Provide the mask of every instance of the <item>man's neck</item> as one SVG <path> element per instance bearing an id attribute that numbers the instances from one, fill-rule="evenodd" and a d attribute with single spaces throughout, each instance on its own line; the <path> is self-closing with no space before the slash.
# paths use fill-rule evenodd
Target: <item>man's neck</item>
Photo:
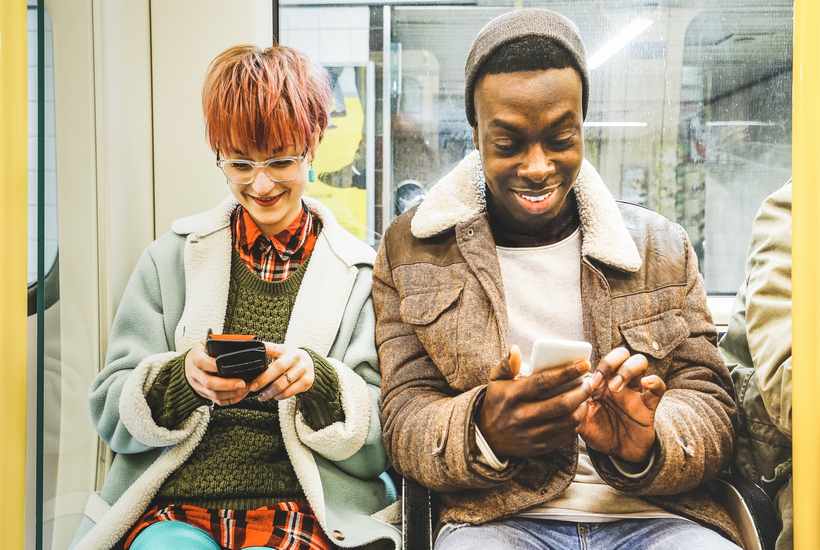
<path id="1" fill-rule="evenodd" d="M 572 235 L 580 224 L 577 207 L 574 196 L 570 195 L 567 199 L 565 207 L 557 217 L 544 226 L 532 231 L 523 231 L 517 227 L 510 227 L 498 216 L 493 214 L 493 207 L 488 203 L 488 215 L 492 232 L 497 245 L 507 247 L 530 247 L 547 246 L 561 241 Z"/>

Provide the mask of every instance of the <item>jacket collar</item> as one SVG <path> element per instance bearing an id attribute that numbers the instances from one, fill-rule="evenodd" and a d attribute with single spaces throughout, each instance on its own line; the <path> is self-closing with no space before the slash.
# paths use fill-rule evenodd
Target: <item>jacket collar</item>
<path id="1" fill-rule="evenodd" d="M 574 188 L 579 211 L 582 233 L 582 254 L 617 269 L 628 272 L 637 272 L 641 268 L 642 260 L 635 244 L 624 223 L 618 206 L 596 170 L 588 161 L 584 160 Z M 424 200 L 417 209 L 411 222 L 411 233 L 418 238 L 428 238 L 468 221 L 483 212 L 474 188 L 473 176 L 479 161 L 479 151 L 473 151 L 450 172 L 431 188 Z"/>
<path id="2" fill-rule="evenodd" d="M 322 219 L 323 226 L 295 301 L 284 343 L 307 347 L 321 354 L 328 354 L 340 327 L 349 296 L 355 283 L 359 269 L 372 267 L 375 256 L 374 250 L 339 226 L 330 211 L 316 201 L 304 198 L 305 204 Z M 219 333 L 223 330 L 230 287 L 231 245 L 230 216 L 237 203 L 232 197 L 209 211 L 174 222 L 172 230 L 186 236 L 184 252 L 185 288 L 185 306 L 175 332 L 176 349 L 188 349 L 197 341 L 204 339 L 209 328 Z"/>
<path id="3" fill-rule="evenodd" d="M 364 265 L 372 265 L 375 257 L 375 252 L 367 245 L 350 234 L 339 225 L 331 211 L 317 200 L 306 197 L 302 197 L 303 203 L 322 221 L 322 234 L 326 237 L 331 248 L 338 257 L 349 266 Z M 176 220 L 171 227 L 173 232 L 182 236 L 193 236 L 197 238 L 205 238 L 230 227 L 231 215 L 239 203 L 233 196 L 229 195 L 220 204 L 209 210 L 190 216 Z"/>

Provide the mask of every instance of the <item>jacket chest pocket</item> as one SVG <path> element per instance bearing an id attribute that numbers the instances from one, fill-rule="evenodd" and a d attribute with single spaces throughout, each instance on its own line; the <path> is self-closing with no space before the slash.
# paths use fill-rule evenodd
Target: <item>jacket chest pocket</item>
<path id="1" fill-rule="evenodd" d="M 672 359 L 672 352 L 689 337 L 690 331 L 681 311 L 676 308 L 650 317 L 626 322 L 619 325 L 620 332 L 631 352 L 643 354 L 649 361 L 649 374 L 657 374 L 664 378 Z"/>
<path id="2" fill-rule="evenodd" d="M 430 357 L 445 377 L 450 378 L 456 372 L 458 363 L 458 309 L 463 290 L 463 284 L 448 286 L 436 287 L 406 295 L 400 302 L 400 314 L 402 321 L 414 327 L 415 332 Z"/>

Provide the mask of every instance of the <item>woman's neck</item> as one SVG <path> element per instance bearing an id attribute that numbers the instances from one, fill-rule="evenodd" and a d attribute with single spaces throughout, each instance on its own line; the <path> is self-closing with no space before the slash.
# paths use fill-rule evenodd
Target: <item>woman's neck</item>
<path id="1" fill-rule="evenodd" d="M 296 220 L 302 216 L 303 210 L 303 206 L 301 202 L 299 204 L 299 208 L 288 214 L 275 224 L 260 224 L 254 217 L 254 221 L 260 230 L 268 239 L 272 240 L 280 233 L 292 225 Z"/>

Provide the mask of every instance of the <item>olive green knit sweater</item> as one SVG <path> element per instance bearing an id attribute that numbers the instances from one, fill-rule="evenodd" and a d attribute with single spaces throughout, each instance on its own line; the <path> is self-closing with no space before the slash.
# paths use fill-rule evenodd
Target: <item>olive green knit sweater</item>
<path id="1" fill-rule="evenodd" d="M 166 480 L 155 499 L 157 503 L 187 503 L 209 508 L 250 509 L 268 504 L 275 500 L 290 500 L 304 496 L 286 452 L 279 424 L 277 400 L 262 402 L 251 397 L 235 405 L 214 408 L 206 434 L 187 462 Z M 266 282 L 250 271 L 233 251 L 230 289 L 223 333 L 255 334 L 262 340 L 279 343 L 283 342 L 294 303 L 306 269 L 307 263 L 282 282 Z M 158 425 L 172 429 L 178 426 L 198 407 L 211 404 L 193 391 L 184 375 L 184 354 L 168 362 L 149 391 L 147 400 Z M 338 376 L 327 360 L 306 348 L 314 363 L 316 377 L 312 389 L 296 397 L 299 409 L 307 424 L 317 430 L 344 419 L 339 390 Z"/>

